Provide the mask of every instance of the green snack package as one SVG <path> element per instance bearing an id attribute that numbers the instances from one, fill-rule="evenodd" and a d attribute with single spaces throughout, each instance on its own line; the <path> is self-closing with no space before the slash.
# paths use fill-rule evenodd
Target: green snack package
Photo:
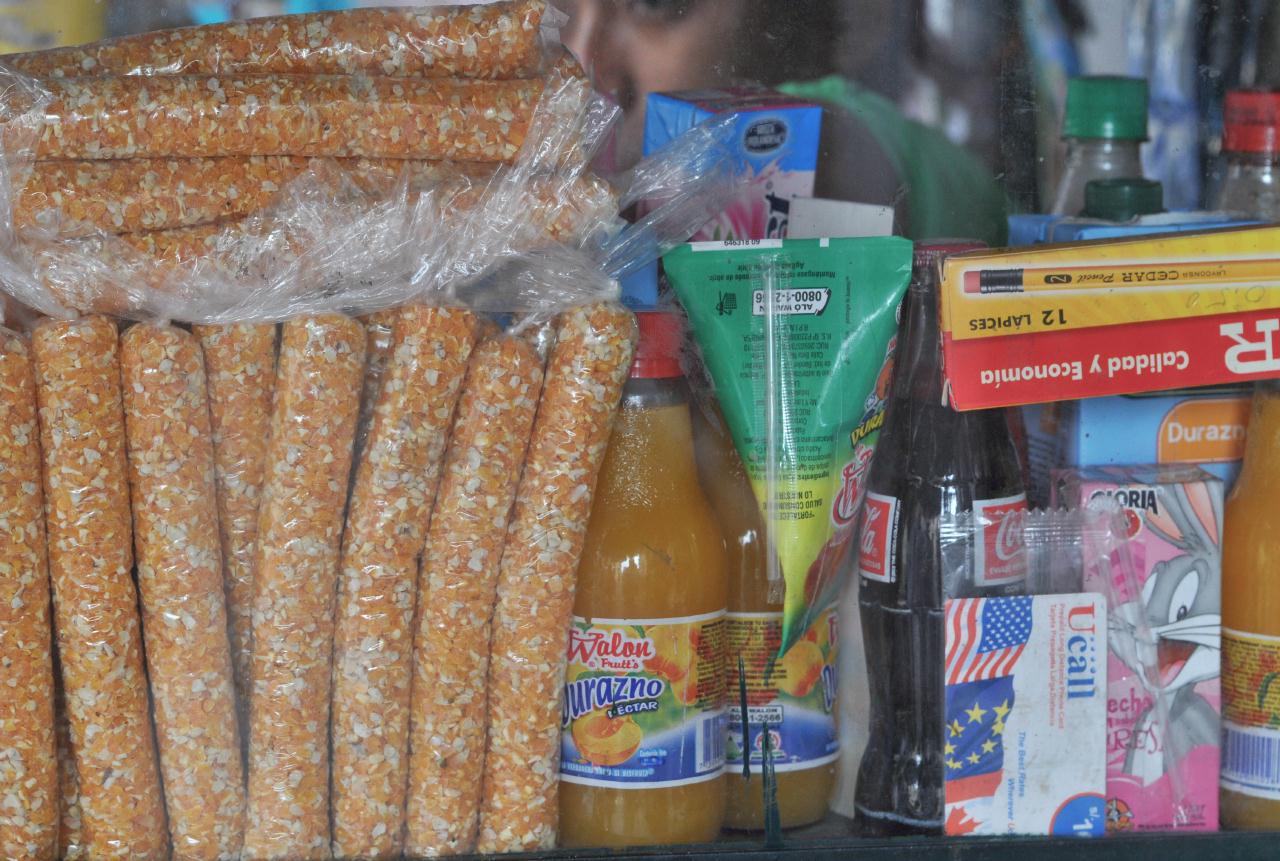
<path id="1" fill-rule="evenodd" d="M 733 437 L 761 507 L 772 547 L 771 590 L 785 582 L 781 655 L 838 599 L 839 572 L 850 553 L 867 472 L 884 415 L 899 306 L 910 281 L 913 243 L 898 237 L 702 242 L 680 246 L 663 258 L 665 272 L 686 312 Z"/>

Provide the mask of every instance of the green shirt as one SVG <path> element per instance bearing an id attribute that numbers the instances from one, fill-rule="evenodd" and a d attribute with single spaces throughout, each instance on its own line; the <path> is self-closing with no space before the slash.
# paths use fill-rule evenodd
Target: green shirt
<path id="1" fill-rule="evenodd" d="M 789 82 L 778 89 L 799 98 L 826 103 L 846 111 L 863 123 L 894 167 L 906 190 L 907 212 L 906 235 L 913 239 L 944 238 L 978 238 L 995 247 L 1005 244 L 1007 233 L 1007 199 L 992 177 L 976 158 L 931 128 L 906 118 L 890 101 L 837 75 L 808 82 Z"/>

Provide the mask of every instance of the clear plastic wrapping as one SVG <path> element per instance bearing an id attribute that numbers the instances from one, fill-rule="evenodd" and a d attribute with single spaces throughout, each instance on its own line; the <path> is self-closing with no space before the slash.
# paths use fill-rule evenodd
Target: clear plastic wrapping
<path id="1" fill-rule="evenodd" d="M 219 527 L 232 664 L 239 702 L 247 704 L 251 687 L 252 615 L 259 504 L 265 471 L 275 379 L 277 333 L 275 324 L 231 324 L 224 326 L 197 326 L 192 330 L 201 343 L 208 394 L 208 407 L 213 446 Z M 242 735 L 246 716 L 241 708 Z"/>
<path id="2" fill-rule="evenodd" d="M 4 667 L 5 693 L 0 699 L 0 784 L 16 797 L 0 805 L 0 857 L 52 861 L 58 857 L 58 771 L 55 734 L 52 628 L 44 522 L 42 479 L 33 360 L 28 339 L 16 333 L 0 329 L 0 402 L 5 419 L 0 431 L 0 512 L 6 539 L 0 547 L 0 667 Z"/>
<path id="3" fill-rule="evenodd" d="M 111 144 L 109 128 L 93 133 L 94 148 L 60 150 L 80 160 L 48 161 L 48 143 L 69 144 L 73 126 L 47 126 L 58 92 L 99 93 L 137 142 L 206 129 L 238 134 L 215 105 L 235 84 L 202 70 L 208 110 L 176 98 L 196 77 L 29 77 L 0 71 L 0 278 L 8 295 L 50 318 L 35 333 L 46 453 L 51 560 L 75 767 L 84 857 L 165 857 L 215 857 L 276 858 L 394 858 L 404 850 L 427 854 L 549 846 L 555 843 L 561 696 L 573 588 L 594 487 L 636 338 L 632 315 L 616 303 L 618 276 L 685 238 L 734 192 L 721 123 L 700 131 L 639 166 L 622 193 L 595 178 L 588 166 L 618 112 L 593 95 L 571 64 L 555 61 L 526 80 L 291 78 L 308 121 L 327 108 L 302 90 L 328 86 L 346 93 L 351 110 L 373 110 L 372 90 L 404 88 L 385 115 L 399 131 L 414 122 L 411 93 L 528 93 L 522 113 L 463 99 L 451 133 L 497 147 L 508 164 L 313 157 L 294 140 L 264 156 L 195 157 L 202 149 L 143 162 Z M 475 27 L 543 10 L 540 2 L 446 14 Z M 377 123 L 338 107 L 360 130 L 331 122 L 325 145 L 377 134 Z M 617 212 L 637 195 L 661 201 L 638 225 L 624 225 Z M 113 664 L 99 672 L 76 637 L 113 642 Z M 81 699 L 92 694 L 115 714 L 108 729 L 91 726 Z M 131 588 L 132 537 L 137 540 L 143 631 Z M 160 747 L 150 735 L 145 644 Z M 109 754 L 128 769 L 106 781 L 100 763 Z M 138 322 L 123 338 L 102 313 Z M 126 487 L 126 423 L 134 494 Z M 69 431 L 97 427 L 89 442 Z M 523 45 L 542 36 L 506 34 Z"/>
<path id="4" fill-rule="evenodd" d="M 65 691 L 71 744 L 77 773 L 86 858 L 166 859 L 169 852 L 165 816 L 150 716 L 136 593 L 130 572 L 133 566 L 130 500 L 126 470 L 125 433 L 116 325 L 103 317 L 88 317 L 68 322 L 50 321 L 37 328 L 33 339 L 44 468 L 50 570 L 61 673 Z"/>
<path id="5" fill-rule="evenodd" d="M 49 95 L 35 152 L 39 159 L 97 159 L 287 155 L 298 156 L 452 159 L 499 162 L 513 159 L 519 151 L 545 82 L 541 79 L 495 81 L 299 75 L 214 77 L 198 76 L 57 78 L 43 81 Z"/>
<path id="6" fill-rule="evenodd" d="M 208 324 L 283 320 L 297 315 L 335 311 L 360 314 L 415 301 L 446 304 L 461 299 L 476 310 L 547 311 L 617 295 L 611 281 L 688 235 L 734 191 L 723 122 L 710 124 L 639 165 L 621 197 L 589 172 L 589 162 L 618 112 L 590 93 L 582 79 L 555 70 L 530 83 L 542 94 L 529 113 L 524 143 L 510 165 L 494 168 L 412 161 L 308 160 L 306 168 L 286 182 L 269 207 L 235 220 L 113 236 L 103 232 L 72 239 L 88 223 L 114 219 L 109 212 L 84 205 L 34 211 L 40 195 L 24 200 L 22 189 L 50 165 L 35 158 L 49 94 L 38 81 L 6 72 L 0 97 L 7 197 L 0 201 L 0 274 L 10 295 L 44 314 L 63 317 L 94 310 L 137 319 L 169 319 Z M 636 225 L 626 226 L 615 214 L 639 196 L 663 202 Z M 173 222 L 163 208 L 152 210 L 140 192 L 133 221 Z M 200 219 L 220 206 L 215 195 Z M 159 162 L 158 172 L 173 171 L 171 163 Z M 158 90 L 148 97 L 164 106 Z"/>
<path id="7" fill-rule="evenodd" d="M 215 463 L 203 358 L 197 337 L 177 327 L 139 323 L 123 334 L 120 346 L 130 484 L 145 650 L 174 859 L 212 861 L 239 856 L 244 824 L 243 776 L 226 608 L 215 482 Z"/>
<path id="8" fill-rule="evenodd" d="M 407 305 L 394 314 L 389 351 L 348 507 L 337 602 L 331 735 L 333 754 L 333 851 L 337 858 L 386 858 L 399 856 L 404 820 L 413 648 L 413 625 L 418 567 L 455 405 L 466 373 L 477 326 L 474 314 L 462 309 Z"/>
<path id="9" fill-rule="evenodd" d="M 544 354 L 529 339 L 495 334 L 481 342 L 473 353 L 457 410 L 419 574 L 418 594 L 428 598 L 419 609 L 414 638 L 414 670 L 406 849 L 412 855 L 464 854 L 475 850 L 484 768 L 491 619 L 507 527 L 542 388 Z"/>
<path id="10" fill-rule="evenodd" d="M 575 308 L 562 314 L 545 374 L 543 391 L 514 505 L 499 572 L 490 653 L 487 718 L 488 731 L 477 851 L 484 853 L 552 848 L 557 836 L 561 705 L 577 565 L 582 553 L 596 478 L 601 466 L 637 336 L 634 317 L 622 307 L 606 303 Z"/>
<path id="11" fill-rule="evenodd" d="M 329 854 L 329 753 L 327 715 L 330 699 L 335 597 L 338 582 L 341 539 L 365 351 L 365 333 L 359 322 L 338 313 L 294 319 L 284 325 L 281 337 L 275 399 L 257 536 L 247 784 L 248 816 L 243 849 L 246 858 L 325 857 Z"/>
<path id="12" fill-rule="evenodd" d="M 368 9 L 266 17 L 209 26 L 156 31 L 78 46 L 0 57 L 0 62 L 34 77 L 70 77 L 88 75 L 122 75 L 359 74 L 431 78 L 448 77 L 495 79 L 533 77 L 546 70 L 548 46 L 555 45 L 562 17 L 540 0 L 518 0 L 485 5 Z"/>

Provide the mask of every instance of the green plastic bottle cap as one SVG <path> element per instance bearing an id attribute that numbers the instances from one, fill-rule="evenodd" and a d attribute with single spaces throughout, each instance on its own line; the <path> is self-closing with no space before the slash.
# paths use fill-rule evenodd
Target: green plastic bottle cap
<path id="1" fill-rule="evenodd" d="M 1142 178 L 1120 178 L 1089 181 L 1085 186 L 1085 208 L 1081 214 L 1085 217 L 1118 222 L 1127 222 L 1139 216 L 1163 212 L 1163 188 L 1160 182 Z"/>
<path id="2" fill-rule="evenodd" d="M 1146 79 L 1112 76 L 1092 76 L 1069 79 L 1063 136 L 1081 138 L 1147 140 L 1148 104 L 1148 87 Z"/>

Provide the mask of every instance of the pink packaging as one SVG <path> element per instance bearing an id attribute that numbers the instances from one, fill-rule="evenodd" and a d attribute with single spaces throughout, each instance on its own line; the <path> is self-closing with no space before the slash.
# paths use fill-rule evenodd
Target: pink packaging
<path id="1" fill-rule="evenodd" d="M 1105 594 L 1109 603 L 1107 818 L 1107 832 L 1180 829 L 1217 831 L 1220 740 L 1220 603 L 1223 484 L 1218 478 L 1195 466 L 1163 466 L 1083 468 L 1057 472 L 1054 483 L 1057 500 L 1069 506 L 1085 505 L 1097 497 L 1111 497 L 1124 508 L 1129 527 L 1129 548 L 1136 577 L 1115 575 L 1101 564 L 1085 571 L 1084 589 Z"/>

